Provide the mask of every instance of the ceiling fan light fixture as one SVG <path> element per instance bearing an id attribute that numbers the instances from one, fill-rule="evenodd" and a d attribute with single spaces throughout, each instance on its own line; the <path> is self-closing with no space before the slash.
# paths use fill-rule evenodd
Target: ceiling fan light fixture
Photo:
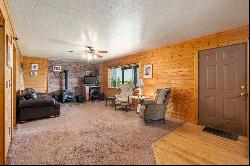
<path id="1" fill-rule="evenodd" d="M 92 60 L 92 56 L 89 54 L 88 53 L 87 58 L 88 60 Z"/>
<path id="2" fill-rule="evenodd" d="M 108 53 L 108 51 L 103 51 L 105 50 L 99 51 L 95 50 L 92 46 L 84 46 L 87 48 L 83 51 L 85 52 L 78 52 L 71 50 L 67 51 L 70 53 L 76 52 L 77 53 L 81 55 L 82 55 L 83 59 L 85 59 L 89 61 L 92 60 L 97 60 L 98 58 L 102 58 L 103 56 L 98 53 L 102 53 L 100 54 L 104 53 Z"/>
<path id="3" fill-rule="evenodd" d="M 83 58 L 86 59 L 87 57 L 87 55 L 85 54 L 83 54 Z"/>

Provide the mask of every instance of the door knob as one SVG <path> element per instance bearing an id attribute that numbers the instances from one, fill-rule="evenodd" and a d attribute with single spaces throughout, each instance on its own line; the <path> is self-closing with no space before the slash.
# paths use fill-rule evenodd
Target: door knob
<path id="1" fill-rule="evenodd" d="M 242 96 L 246 96 L 246 93 L 245 92 L 241 92 L 240 95 Z"/>

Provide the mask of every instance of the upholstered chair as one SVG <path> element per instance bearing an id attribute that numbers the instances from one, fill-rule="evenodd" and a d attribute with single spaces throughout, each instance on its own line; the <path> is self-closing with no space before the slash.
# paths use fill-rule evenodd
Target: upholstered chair
<path id="1" fill-rule="evenodd" d="M 156 92 L 156 96 L 154 100 L 144 99 L 141 104 L 140 116 L 144 119 L 145 125 L 150 121 L 157 120 L 162 120 L 164 124 L 165 122 L 165 116 L 167 109 L 168 102 L 170 97 L 171 90 L 170 88 L 167 88 L 163 89 L 158 89 Z"/>
<path id="2" fill-rule="evenodd" d="M 121 84 L 119 85 L 118 86 L 119 90 L 120 88 L 120 93 L 115 95 L 116 98 L 115 103 L 118 104 L 122 102 L 130 102 L 129 99 L 129 95 L 130 97 L 133 93 L 133 89 L 134 87 L 133 85 L 125 84 Z"/>

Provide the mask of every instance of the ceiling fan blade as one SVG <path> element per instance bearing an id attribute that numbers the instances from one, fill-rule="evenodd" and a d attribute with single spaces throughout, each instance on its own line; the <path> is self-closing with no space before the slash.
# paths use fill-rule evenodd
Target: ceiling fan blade
<path id="1" fill-rule="evenodd" d="M 86 46 L 86 47 L 90 52 L 94 52 L 95 51 L 93 47 L 91 46 Z"/>
<path id="2" fill-rule="evenodd" d="M 79 51 L 75 51 L 71 50 L 67 52 L 74 54 L 76 53 L 77 54 L 81 54 L 83 53 Z"/>
<path id="3" fill-rule="evenodd" d="M 101 51 L 98 51 L 98 53 L 108 53 L 108 51 L 103 51 L 105 50 Z"/>
<path id="4" fill-rule="evenodd" d="M 89 53 L 93 53 L 91 51 L 87 50 L 85 50 L 85 52 L 91 54 Z"/>
<path id="5" fill-rule="evenodd" d="M 104 57 L 98 54 L 95 54 L 98 58 L 101 58 Z"/>

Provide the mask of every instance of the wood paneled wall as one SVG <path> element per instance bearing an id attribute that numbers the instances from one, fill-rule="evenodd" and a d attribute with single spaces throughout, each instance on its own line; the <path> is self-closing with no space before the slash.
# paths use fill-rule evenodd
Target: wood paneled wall
<path id="1" fill-rule="evenodd" d="M 213 48 L 230 45 L 239 43 L 248 42 L 249 32 L 249 25 L 242 27 L 215 34 L 186 41 L 147 51 L 142 52 L 127 56 L 103 62 L 102 67 L 102 90 L 107 95 L 112 95 L 117 92 L 117 89 L 108 87 L 108 68 L 121 65 L 133 63 L 140 63 L 140 76 L 142 79 L 143 65 L 148 64 L 153 64 L 153 79 L 144 79 L 143 94 L 147 96 L 153 96 L 157 88 L 172 87 L 172 92 L 170 101 L 168 114 L 174 117 L 197 124 L 198 122 L 198 52 L 201 50 Z"/>
<path id="2" fill-rule="evenodd" d="M 46 58 L 35 57 L 29 56 L 24 56 L 23 59 L 23 63 L 24 81 L 24 88 L 32 88 L 36 90 L 37 92 L 46 93 L 48 92 L 48 59 Z M 38 68 L 37 73 L 38 71 L 38 76 L 31 76 L 31 64 L 38 64 Z"/>
<path id="3" fill-rule="evenodd" d="M 9 10 L 7 4 L 7 0 L 0 0 L 1 5 L 0 6 L 1 27 L 0 44 L 0 58 L 1 56 L 0 65 L 0 73 L 1 77 L 0 82 L 0 164 L 4 164 L 8 151 L 9 146 L 12 138 L 12 130 L 15 125 L 15 121 L 14 119 L 16 110 L 15 107 L 15 94 L 17 90 L 22 89 L 23 83 L 20 76 L 22 72 L 21 64 L 22 58 L 18 44 L 16 40 L 14 40 L 15 55 L 14 60 L 17 60 L 12 64 L 16 65 L 11 68 L 6 66 L 7 44 L 7 36 L 15 36 L 14 28 L 13 27 Z M 10 81 L 10 87 L 6 85 L 6 81 Z M 14 81 L 16 78 L 16 82 Z"/>

